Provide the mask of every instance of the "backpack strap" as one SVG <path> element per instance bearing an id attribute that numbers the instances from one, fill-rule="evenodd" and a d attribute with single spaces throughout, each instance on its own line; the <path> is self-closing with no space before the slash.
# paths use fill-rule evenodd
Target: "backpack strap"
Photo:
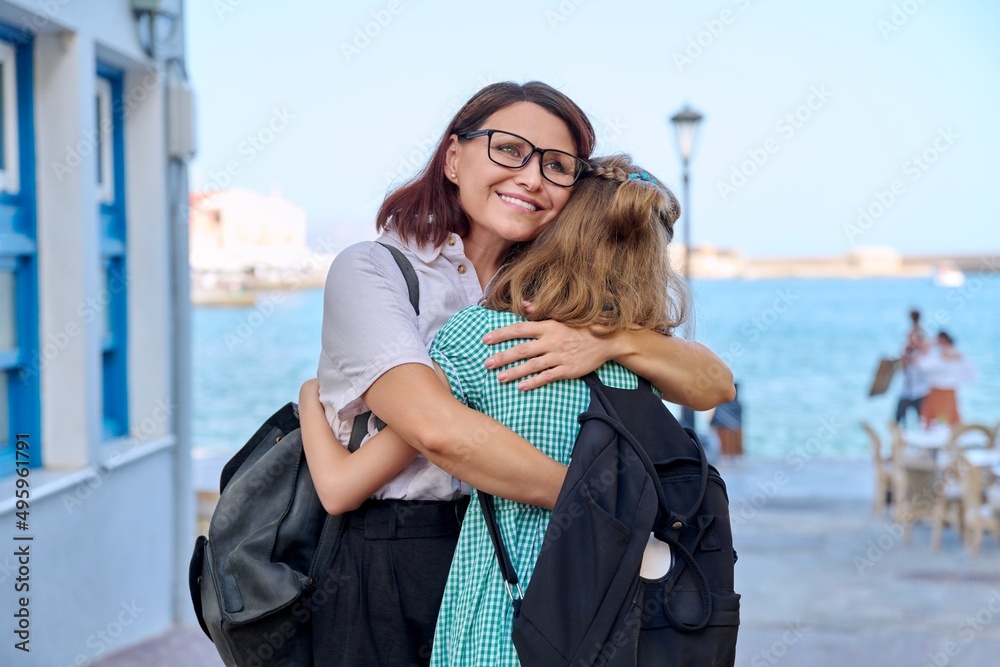
<path id="1" fill-rule="evenodd" d="M 600 379 L 596 371 L 592 371 L 581 378 L 592 388 L 597 388 L 597 391 L 601 391 L 601 389 L 606 387 Z M 654 388 L 648 379 L 636 374 L 635 376 L 637 380 L 637 389 L 646 392 L 653 392 Z"/>
<path id="2" fill-rule="evenodd" d="M 517 575 L 505 545 L 496 520 L 493 496 L 477 490 L 476 491 L 485 521 L 497 558 L 500 572 L 514 609 L 514 618 L 518 617 L 520 605 L 523 598 L 523 593 L 518 581 Z M 516 589 L 517 598 L 514 593 Z"/>
<path id="3" fill-rule="evenodd" d="M 713 604 L 711 596 L 711 589 L 706 576 L 690 551 L 683 545 L 675 534 L 667 529 L 655 529 L 653 535 L 659 540 L 668 544 L 682 562 L 673 568 L 670 579 L 664 591 L 662 611 L 670 624 L 675 630 L 684 633 L 690 633 L 699 631 L 705 628 L 711 618 L 713 610 Z M 671 597 L 681 571 L 686 564 L 694 574 L 702 604 L 702 614 L 698 621 L 691 623 L 680 620 L 671 608 Z"/>
<path id="4" fill-rule="evenodd" d="M 419 284 L 416 272 L 412 264 L 404 254 L 397 247 L 381 242 L 377 242 L 390 252 L 393 257 L 403 276 L 407 286 L 409 299 L 411 305 L 418 317 L 420 313 L 419 306 Z"/>
<path id="5" fill-rule="evenodd" d="M 388 250 L 397 264 L 407 286 L 409 301 L 416 315 L 419 316 L 419 283 L 415 269 L 404 253 L 394 246 L 380 242 L 376 242 Z M 371 415 L 371 410 L 356 416 L 353 421 L 351 435 L 348 446 L 350 452 L 357 451 L 368 431 L 368 422 Z M 378 430 L 384 427 L 385 423 L 376 417 L 376 425 Z"/>
<path id="6" fill-rule="evenodd" d="M 371 411 L 367 411 L 356 416 L 353 422 L 351 435 L 349 440 L 348 449 L 351 453 L 355 452 L 359 448 L 362 441 L 367 434 L 368 430 L 368 422 L 371 415 Z"/>
<path id="7" fill-rule="evenodd" d="M 327 514 L 316 547 L 308 572 L 309 576 L 308 584 L 314 591 L 320 577 L 329 567 L 338 549 L 346 527 L 346 515 L 331 515 Z"/>
<path id="8" fill-rule="evenodd" d="M 677 457 L 660 462 L 662 466 L 680 460 L 685 460 L 700 463 L 700 484 L 698 496 L 694 500 L 690 509 L 683 511 L 662 505 L 663 512 L 658 525 L 667 526 L 679 521 L 688 525 L 694 517 L 695 512 L 701 507 L 708 487 L 709 466 L 706 453 L 696 432 L 692 429 L 685 427 L 684 430 L 699 453 L 699 459 L 688 457 Z"/>

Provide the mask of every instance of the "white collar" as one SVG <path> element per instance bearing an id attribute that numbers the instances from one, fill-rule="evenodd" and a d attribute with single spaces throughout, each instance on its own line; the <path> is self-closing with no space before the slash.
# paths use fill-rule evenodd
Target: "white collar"
<path id="1" fill-rule="evenodd" d="M 405 243 L 395 228 L 388 228 L 384 231 L 383 236 L 388 238 L 395 242 L 399 247 L 407 249 L 425 263 L 430 264 L 441 254 L 442 247 L 429 244 L 425 245 L 420 245 L 413 243 Z"/>

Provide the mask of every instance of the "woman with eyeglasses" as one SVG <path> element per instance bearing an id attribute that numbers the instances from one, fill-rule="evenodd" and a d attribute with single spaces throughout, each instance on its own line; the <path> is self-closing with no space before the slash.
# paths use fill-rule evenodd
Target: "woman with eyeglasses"
<path id="1" fill-rule="evenodd" d="M 319 587 L 334 594 L 312 617 L 316 665 L 425 665 L 429 662 L 438 610 L 471 485 L 502 498 L 546 508 L 553 507 L 566 472 L 565 462 L 552 459 L 496 420 L 457 401 L 437 374 L 427 348 L 453 314 L 480 301 L 495 274 L 562 213 L 587 165 L 595 140 L 591 123 L 575 103 L 545 83 L 492 83 L 472 97 L 451 121 L 427 166 L 416 178 L 387 197 L 378 214 L 379 241 L 400 249 L 413 265 L 419 281 L 419 314 L 410 306 L 406 283 L 388 250 L 374 242 L 359 243 L 336 256 L 326 284 L 317 404 L 315 385 L 307 382 L 300 397 L 306 455 L 320 499 L 331 514 L 349 513 L 341 547 Z M 597 326 L 577 326 L 544 319 L 514 322 L 484 335 L 484 343 L 501 349 L 483 361 L 484 372 L 509 391 L 531 391 L 562 379 L 580 377 L 612 360 L 651 381 L 667 400 L 703 410 L 732 399 L 732 372 L 706 347 L 644 328 L 627 328 L 606 336 Z M 345 450 L 357 417 L 369 410 L 368 438 L 357 453 Z M 310 405 L 322 405 L 323 430 L 309 416 Z M 583 258 L 577 271 L 588 270 Z"/>

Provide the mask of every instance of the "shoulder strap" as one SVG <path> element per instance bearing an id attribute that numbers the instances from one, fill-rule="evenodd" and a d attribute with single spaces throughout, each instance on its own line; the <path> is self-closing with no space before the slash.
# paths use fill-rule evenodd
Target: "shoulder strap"
<path id="1" fill-rule="evenodd" d="M 386 243 L 378 242 L 391 253 L 403 276 L 407 286 L 409 296 L 409 300 L 416 314 L 419 316 L 419 284 L 415 270 L 406 256 L 397 248 Z"/>
<path id="2" fill-rule="evenodd" d="M 477 490 L 476 492 L 489 534 L 496 554 L 501 575 L 504 581 L 514 609 L 514 616 L 518 617 L 520 604 L 523 596 L 516 573 L 500 532 L 496 519 L 493 501 L 493 496 Z M 513 594 L 516 589 L 517 597 Z"/>
<path id="3" fill-rule="evenodd" d="M 309 577 L 309 584 L 314 590 L 317 581 L 323 573 L 327 571 L 340 545 L 346 526 L 346 515 L 332 515 L 326 514 L 318 542 L 308 571 Z"/>
<path id="4" fill-rule="evenodd" d="M 389 251 L 396 263 L 406 283 L 410 303 L 414 310 L 415 314 L 419 316 L 419 283 L 416 272 L 408 258 L 397 248 L 385 243 L 377 242 Z M 368 420 L 372 413 L 368 411 L 356 416 L 353 423 L 351 435 L 348 446 L 350 452 L 356 451 L 367 433 L 368 427 Z M 384 423 L 376 417 L 379 429 L 384 428 Z"/>
<path id="5" fill-rule="evenodd" d="M 589 387 L 604 395 L 602 390 L 605 386 L 595 371 L 592 371 L 581 378 L 587 383 Z M 636 374 L 637 382 L 637 389 L 649 392 L 653 392 L 653 387 L 647 379 Z"/>
<path id="6" fill-rule="evenodd" d="M 349 452 L 355 452 L 360 446 L 361 442 L 367 434 L 368 428 L 368 421 L 372 411 L 367 411 L 356 416 L 353 421 L 351 434 L 348 446 Z"/>

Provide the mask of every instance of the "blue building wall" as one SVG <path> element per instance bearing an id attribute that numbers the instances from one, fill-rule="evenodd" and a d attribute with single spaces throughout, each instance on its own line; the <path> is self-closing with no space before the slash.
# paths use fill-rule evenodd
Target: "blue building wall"
<path id="1" fill-rule="evenodd" d="M 0 665 L 55 667 L 84 665 L 163 632 L 191 615 L 186 588 L 186 563 L 195 534 L 183 363 L 178 362 L 186 337 L 186 238 L 174 239 L 171 213 L 186 211 L 185 166 L 167 152 L 167 87 L 173 72 L 164 57 L 183 58 L 183 15 L 170 43 L 158 43 L 156 60 L 147 53 L 130 3 L 119 0 L 42 3 L 0 0 L 0 37 L 18 49 L 18 105 L 22 108 L 20 192 L 0 196 L 0 272 L 8 265 L 18 268 L 17 347 L 0 351 L 0 368 L 21 383 L 9 392 L 9 443 L 0 453 L 0 613 Z M 103 81 L 110 83 L 118 122 L 103 135 L 96 101 Z M 114 198 L 101 197 L 98 156 L 105 144 L 113 150 Z M 19 474 L 15 459 L 19 432 L 31 461 Z M 107 279 L 109 265 L 119 268 L 123 289 L 113 289 Z"/>

